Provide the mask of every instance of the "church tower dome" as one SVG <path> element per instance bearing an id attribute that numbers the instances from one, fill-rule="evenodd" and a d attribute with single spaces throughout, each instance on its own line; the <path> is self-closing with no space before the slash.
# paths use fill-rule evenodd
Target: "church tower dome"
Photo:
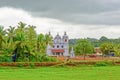
<path id="1" fill-rule="evenodd" d="M 63 42 L 64 43 L 68 43 L 69 41 L 69 40 L 68 36 L 65 31 L 64 34 L 62 38 Z"/>
<path id="2" fill-rule="evenodd" d="M 54 43 L 61 43 L 61 36 L 58 34 L 57 34 L 54 39 Z"/>

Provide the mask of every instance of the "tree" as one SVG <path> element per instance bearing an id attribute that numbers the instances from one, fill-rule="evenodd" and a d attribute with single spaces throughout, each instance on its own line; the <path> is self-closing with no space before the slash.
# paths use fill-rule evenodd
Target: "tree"
<path id="1" fill-rule="evenodd" d="M 25 33 L 26 25 L 25 23 L 21 22 L 19 22 L 17 26 L 17 29 L 15 31 L 16 35 L 18 35 L 22 33 Z"/>
<path id="2" fill-rule="evenodd" d="M 94 48 L 87 39 L 81 39 L 79 40 L 78 40 L 76 45 L 75 48 L 75 52 L 80 55 L 84 55 L 84 60 L 87 53 L 88 54 L 93 53 L 94 49 Z"/>
<path id="3" fill-rule="evenodd" d="M 114 44 L 113 44 L 109 42 L 105 42 L 100 45 L 100 49 L 102 50 L 103 54 L 108 55 L 109 55 L 111 51 L 114 51 Z"/>
<path id="4" fill-rule="evenodd" d="M 29 58 L 29 61 L 31 59 L 28 57 L 32 56 L 36 57 L 35 56 L 36 44 L 37 39 L 36 41 L 37 37 L 37 35 L 35 31 L 35 26 L 31 25 L 26 26 L 26 24 L 21 22 L 17 24 L 19 25 L 18 26 L 16 30 L 16 35 L 15 39 L 17 44 L 16 43 L 16 47 L 15 51 L 18 55 L 18 59 L 19 58 L 25 59 L 26 57 L 26 59 Z"/>
<path id="5" fill-rule="evenodd" d="M 94 38 L 87 38 L 94 47 L 99 47 L 100 43 L 100 41 L 98 39 Z"/>
<path id="6" fill-rule="evenodd" d="M 26 58 L 27 49 L 28 47 L 26 43 L 25 35 L 22 33 L 16 36 L 16 50 L 15 48 L 14 52 L 17 56 L 17 60 L 19 61 L 20 59 L 23 60 Z"/>
<path id="7" fill-rule="evenodd" d="M 51 44 L 52 46 L 52 38 L 50 34 L 45 34 L 45 43 L 46 45 Z"/>
<path id="8" fill-rule="evenodd" d="M 107 42 L 109 39 L 107 37 L 103 36 L 100 38 L 101 43 L 102 42 Z"/>
<path id="9" fill-rule="evenodd" d="M 6 57 L 9 57 L 9 59 L 14 58 L 10 56 L 14 56 L 14 53 L 16 57 L 16 61 L 27 61 L 25 60 L 29 61 L 28 60 L 30 61 L 37 60 L 35 61 L 39 60 L 40 55 L 41 53 L 45 53 L 46 51 L 47 44 L 51 44 L 52 38 L 50 35 L 51 34 L 47 34 L 45 35 L 41 34 L 37 35 L 35 30 L 35 26 L 31 25 L 26 25 L 25 23 L 21 22 L 19 22 L 17 26 L 18 27 L 15 27 L 9 26 L 9 28 L 5 30 L 4 31 L 4 27 L 2 26 L 0 26 L 0 53 L 3 53 L 3 58 L 5 54 Z"/>
<path id="10" fill-rule="evenodd" d="M 3 26 L 0 26 L 0 48 L 1 50 L 3 46 L 2 45 L 5 41 L 5 37 L 6 31 L 5 31 Z"/>
<path id="11" fill-rule="evenodd" d="M 45 53 L 46 49 L 46 47 L 45 36 L 43 34 L 39 34 L 37 38 L 37 51 L 40 53 Z"/>
<path id="12" fill-rule="evenodd" d="M 25 33 L 26 43 L 29 49 L 28 48 L 29 54 L 34 55 L 34 54 L 36 47 L 37 39 L 37 35 L 35 31 L 35 26 L 31 25 L 28 25 L 27 29 L 26 27 L 25 29 Z"/>
<path id="13" fill-rule="evenodd" d="M 14 42 L 15 34 L 15 27 L 9 26 L 9 28 L 7 30 L 7 36 L 6 49 L 7 47 L 10 51 L 11 54 L 15 48 L 15 40 Z"/>
<path id="14" fill-rule="evenodd" d="M 22 22 L 19 22 L 18 24 L 18 28 L 20 31 L 24 31 L 24 30 L 26 26 L 26 24 Z"/>
<path id="15" fill-rule="evenodd" d="M 116 56 L 120 56 L 120 44 L 116 44 L 114 47 L 114 52 Z"/>

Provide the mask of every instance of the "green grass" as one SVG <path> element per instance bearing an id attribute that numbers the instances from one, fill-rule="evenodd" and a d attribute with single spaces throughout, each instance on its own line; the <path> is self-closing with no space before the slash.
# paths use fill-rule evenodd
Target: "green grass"
<path id="1" fill-rule="evenodd" d="M 120 80 L 120 66 L 107 66 L 97 67 L 91 66 L 87 67 L 82 66 L 78 67 L 42 67 L 34 69 L 18 68 L 10 68 L 12 67 L 4 68 L 5 67 L 0 68 L 0 80 Z"/>

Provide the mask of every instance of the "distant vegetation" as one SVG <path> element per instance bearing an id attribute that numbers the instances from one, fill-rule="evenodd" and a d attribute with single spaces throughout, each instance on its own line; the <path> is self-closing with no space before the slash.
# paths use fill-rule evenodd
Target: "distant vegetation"
<path id="1" fill-rule="evenodd" d="M 87 39 L 90 43 L 90 45 L 94 47 L 95 49 L 95 47 L 99 47 L 103 53 L 103 54 L 108 55 L 111 53 L 109 52 L 114 52 L 116 56 L 119 56 L 120 54 L 120 38 L 116 39 L 110 39 L 104 36 L 103 35 L 100 39 L 92 38 L 87 38 L 86 41 Z M 75 47 L 78 43 L 79 40 L 84 40 L 82 38 L 80 39 L 70 39 L 69 42 L 70 46 L 74 46 Z"/>
<path id="2" fill-rule="evenodd" d="M 110 39 L 104 36 L 103 35 L 100 39 L 92 38 L 87 38 L 87 40 L 89 40 L 91 44 L 95 47 L 100 47 L 101 44 L 107 42 L 115 44 L 120 44 L 120 38 L 116 39 Z M 76 45 L 77 40 L 80 40 L 78 39 L 70 39 L 69 42 L 70 45 Z M 80 39 L 81 39 L 81 38 L 80 37 Z"/>

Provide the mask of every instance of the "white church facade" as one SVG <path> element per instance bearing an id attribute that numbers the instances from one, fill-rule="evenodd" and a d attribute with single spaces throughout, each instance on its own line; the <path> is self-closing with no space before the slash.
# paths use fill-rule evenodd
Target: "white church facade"
<path id="1" fill-rule="evenodd" d="M 53 43 L 52 47 L 49 43 L 47 47 L 47 51 L 46 51 L 48 56 L 71 56 L 69 57 L 74 58 L 75 55 L 74 54 L 73 47 L 70 52 L 69 50 L 69 38 L 67 34 L 66 35 L 66 31 L 62 37 L 58 34 L 53 38 Z"/>

